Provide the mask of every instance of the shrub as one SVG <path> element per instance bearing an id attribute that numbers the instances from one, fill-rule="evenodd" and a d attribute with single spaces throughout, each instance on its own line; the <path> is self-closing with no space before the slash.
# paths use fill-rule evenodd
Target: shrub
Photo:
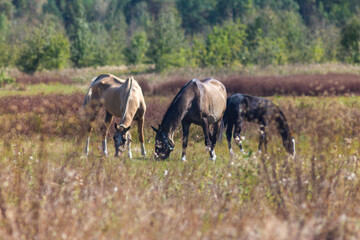
<path id="1" fill-rule="evenodd" d="M 225 66 L 231 66 L 235 61 L 244 62 L 247 54 L 247 48 L 242 44 L 246 37 L 245 26 L 239 22 L 227 24 L 223 27 L 214 27 L 211 33 L 207 37 L 206 42 L 205 61 L 205 65 L 210 66 L 220 67 Z"/>
<path id="2" fill-rule="evenodd" d="M 138 64 L 143 62 L 145 57 L 145 55 L 149 47 L 149 42 L 148 42 L 146 33 L 142 31 L 140 31 L 134 35 L 129 46 L 125 48 L 124 53 L 126 61 L 129 64 Z"/>
<path id="3" fill-rule="evenodd" d="M 271 64 L 272 65 L 279 65 L 287 63 L 288 59 L 288 53 L 286 48 L 284 39 L 282 38 L 272 39 L 268 37 L 263 38 L 259 37 L 257 41 L 258 45 L 254 52 L 254 62 L 258 64 L 263 66 Z"/>
<path id="4" fill-rule="evenodd" d="M 15 82 L 15 79 L 8 75 L 4 70 L 0 70 L 0 87 L 2 87 L 6 85 L 7 84 L 11 84 Z"/>
<path id="5" fill-rule="evenodd" d="M 342 58 L 346 61 L 352 63 L 359 63 L 360 61 L 360 45 L 359 47 L 360 39 L 360 18 L 354 18 L 349 22 L 345 25 L 341 32 L 341 58 Z"/>
<path id="6" fill-rule="evenodd" d="M 66 65 L 69 58 L 69 42 L 65 36 L 61 33 L 56 33 L 54 28 L 50 27 L 40 28 L 36 29 L 27 39 L 24 46 L 22 47 L 20 55 L 16 63 L 17 67 L 23 72 L 31 74 L 38 70 L 47 69 L 58 69 L 62 68 Z"/>
<path id="7" fill-rule="evenodd" d="M 151 30 L 149 39 L 150 45 L 148 54 L 150 59 L 155 65 L 156 71 L 161 71 L 169 67 L 174 66 L 178 66 L 184 62 L 182 61 L 176 61 L 176 59 L 180 54 L 185 52 L 180 50 L 182 48 L 184 40 L 184 33 L 181 27 L 181 21 L 175 8 L 168 8 L 164 7 L 160 12 L 157 20 L 154 24 Z"/>

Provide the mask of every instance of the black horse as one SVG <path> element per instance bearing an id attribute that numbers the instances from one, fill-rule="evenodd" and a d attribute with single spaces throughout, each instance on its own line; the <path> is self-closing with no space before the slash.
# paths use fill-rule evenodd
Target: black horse
<path id="1" fill-rule="evenodd" d="M 291 135 L 287 121 L 282 111 L 269 100 L 268 99 L 240 94 L 235 94 L 227 98 L 227 105 L 223 120 L 226 128 L 226 133 L 230 154 L 234 155 L 231 145 L 231 136 L 234 128 L 234 140 L 242 151 L 241 138 L 240 136 L 242 123 L 243 121 L 254 122 L 258 123 L 260 126 L 260 136 L 258 149 L 260 152 L 263 144 L 266 152 L 267 142 L 266 127 L 273 121 L 275 121 L 278 130 L 282 138 L 284 146 L 287 152 L 295 156 L 295 140 Z"/>
<path id="2" fill-rule="evenodd" d="M 188 139 L 190 123 L 193 123 L 202 126 L 205 138 L 205 143 L 210 155 L 210 159 L 214 161 L 216 157 L 214 149 L 217 138 L 220 134 L 220 130 L 221 120 L 225 111 L 226 105 L 226 90 L 223 84 L 217 80 L 213 79 L 206 79 L 201 81 L 196 79 L 193 79 L 184 85 L 175 97 L 165 114 L 161 123 L 157 129 L 152 127 L 156 133 L 155 144 L 155 156 L 164 159 L 168 158 L 175 145 L 174 142 L 173 137 L 175 130 L 180 123 L 182 124 L 183 132 L 182 161 L 186 161 L 186 150 Z M 213 130 L 211 133 L 210 128 L 211 124 L 213 126 Z"/>

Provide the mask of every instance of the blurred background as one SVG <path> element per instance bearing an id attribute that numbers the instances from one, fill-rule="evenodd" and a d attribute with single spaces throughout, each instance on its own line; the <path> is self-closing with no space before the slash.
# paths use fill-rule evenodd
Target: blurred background
<path id="1" fill-rule="evenodd" d="M 252 65 L 275 65 L 334 62 L 351 63 L 358 63 L 360 59 L 359 43 L 360 39 L 360 2 L 356 0 L 183 0 L 70 0 L 66 1 L 54 0 L 0 0 L 0 67 L 14 67 L 25 73 L 33 73 L 39 70 L 104 66 L 109 65 L 124 65 L 151 64 L 157 72 L 173 67 L 225 67 L 236 68 Z"/>

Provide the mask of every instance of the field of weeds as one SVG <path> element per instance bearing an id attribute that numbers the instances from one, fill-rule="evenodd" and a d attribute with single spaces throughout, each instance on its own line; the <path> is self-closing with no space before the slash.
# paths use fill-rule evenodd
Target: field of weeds
<path id="1" fill-rule="evenodd" d="M 271 127 L 267 154 L 257 154 L 258 130 L 256 125 L 248 123 L 243 128 L 245 154 L 236 149 L 237 155 L 231 160 L 225 139 L 216 146 L 217 161 L 210 162 L 204 148 L 202 130 L 198 127 L 191 125 L 186 164 L 181 162 L 181 127 L 176 133 L 175 149 L 167 161 L 156 161 L 153 156 L 154 146 L 154 134 L 150 127 L 158 125 L 172 99 L 183 83 L 192 79 L 180 73 L 171 77 L 157 76 L 146 74 L 134 75 L 143 87 L 147 106 L 145 130 L 147 158 L 141 157 L 135 123 L 131 130 L 133 142 L 133 160 L 128 159 L 125 154 L 119 158 L 112 157 L 114 150 L 109 136 L 109 157 L 104 157 L 101 153 L 100 125 L 104 116 L 103 112 L 98 115 L 98 127 L 92 136 L 89 157 L 83 156 L 86 126 L 78 114 L 90 78 L 86 81 L 79 80 L 80 72 L 74 79 L 65 74 L 64 82 L 52 76 L 19 76 L 19 84 L 0 90 L 0 204 L 0 238 L 5 239 L 360 239 L 360 183 L 359 179 L 360 105 L 360 76 L 357 71 L 339 73 L 322 73 L 306 74 L 302 73 L 262 76 L 233 74 L 214 76 L 225 83 L 229 93 L 238 92 L 267 96 L 275 102 L 284 112 L 297 143 L 295 159 L 287 155 L 275 128 Z M 41 84 L 46 84 L 42 90 L 34 93 L 32 89 Z M 54 89 L 49 79 L 57 79 Z M 71 90 L 67 92 L 60 91 L 66 87 Z"/>

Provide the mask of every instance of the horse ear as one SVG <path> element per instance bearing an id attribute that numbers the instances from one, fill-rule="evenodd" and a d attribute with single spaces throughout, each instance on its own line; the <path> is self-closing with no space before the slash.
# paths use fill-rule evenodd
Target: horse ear
<path id="1" fill-rule="evenodd" d="M 118 127 L 117 123 L 114 123 L 115 130 L 116 129 L 118 129 Z"/>
<path id="2" fill-rule="evenodd" d="M 159 130 L 158 131 L 155 127 L 151 126 L 152 129 L 157 133 Z"/>
<path id="3" fill-rule="evenodd" d="M 130 125 L 129 127 L 125 129 L 125 133 L 126 132 L 132 127 Z"/>

